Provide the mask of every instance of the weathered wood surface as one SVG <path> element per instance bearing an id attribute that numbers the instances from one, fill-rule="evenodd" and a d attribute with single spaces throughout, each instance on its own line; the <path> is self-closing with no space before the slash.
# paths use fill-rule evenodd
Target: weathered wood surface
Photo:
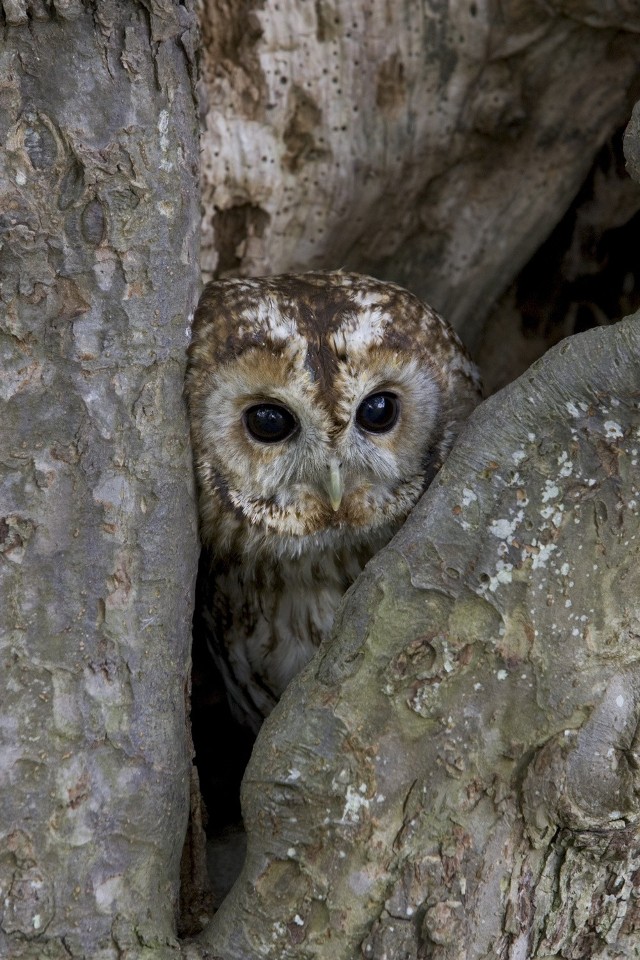
<path id="1" fill-rule="evenodd" d="M 583 181 L 600 146 L 631 112 L 629 93 L 639 73 L 640 16 L 633 3 L 581 0 L 548 3 L 436 0 L 424 4 L 371 0 L 367 3 L 283 0 L 275 6 L 249 0 L 233 5 L 215 0 L 201 0 L 203 46 L 203 265 L 205 274 L 261 274 L 343 266 L 401 282 L 447 316 L 471 348 L 476 347 L 486 313 L 562 216 Z"/>

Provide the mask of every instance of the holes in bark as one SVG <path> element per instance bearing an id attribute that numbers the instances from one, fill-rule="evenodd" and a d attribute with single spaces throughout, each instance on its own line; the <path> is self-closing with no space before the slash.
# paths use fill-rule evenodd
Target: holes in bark
<path id="1" fill-rule="evenodd" d="M 316 26 L 316 35 L 317 39 L 321 44 L 330 41 L 334 41 L 340 36 L 340 18 L 330 4 L 321 0 L 315 0 Z"/>

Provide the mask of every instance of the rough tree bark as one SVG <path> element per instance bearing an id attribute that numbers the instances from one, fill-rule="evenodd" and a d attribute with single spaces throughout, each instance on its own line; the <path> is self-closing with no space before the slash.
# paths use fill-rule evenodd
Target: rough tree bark
<path id="1" fill-rule="evenodd" d="M 181 395 L 188 322 L 198 285 L 198 129 L 192 82 L 193 16 L 179 3 L 58 0 L 51 4 L 4 0 L 2 24 L 0 125 L 5 149 L 0 160 L 2 410 L 2 508 L 0 512 L 1 637 L 0 642 L 0 957 L 37 958 L 160 956 L 174 939 L 179 863 L 188 807 L 190 751 L 186 733 L 185 700 L 197 539 L 187 427 Z"/>
<path id="2" fill-rule="evenodd" d="M 204 274 L 261 273 L 344 266 L 403 283 L 442 312 L 475 349 L 486 313 L 558 221 L 582 183 L 601 144 L 630 114 L 629 92 L 638 76 L 640 16 L 635 5 L 618 0 L 553 0 L 541 4 L 511 0 L 429 0 L 425 3 L 339 0 L 310 2 L 247 0 L 236 4 L 202 0 L 204 92 L 209 105 L 203 134 Z"/>
<path id="3" fill-rule="evenodd" d="M 0 119 L 6 149 L 1 159 L 3 409 L 1 555 L 0 954 L 18 958 L 210 957 L 405 956 L 631 956 L 638 936 L 637 860 L 637 490 L 637 321 L 575 341 L 478 413 L 457 453 L 404 532 L 367 572 L 345 607 L 336 640 L 296 684 L 261 735 L 244 792 L 251 852 L 238 888 L 200 942 L 180 946 L 173 935 L 179 859 L 186 819 L 190 756 L 185 727 L 188 638 L 196 548 L 195 520 L 181 391 L 186 323 L 196 290 L 197 136 L 192 81 L 193 22 L 188 7 L 172 1 L 3 0 Z M 248 4 L 207 6 L 217 71 L 210 96 L 222 167 L 210 147 L 218 269 L 244 272 L 344 264 L 405 280 L 474 334 L 488 298 L 505 285 L 563 209 L 600 142 L 619 121 L 632 77 L 637 18 L 623 3 L 558 2 L 543 5 L 428 3 L 424 20 L 414 21 L 415 5 L 366 4 L 347 37 L 347 6 L 285 5 L 268 20 Z M 363 119 L 347 122 L 338 68 Z"/>
<path id="4" fill-rule="evenodd" d="M 619 325 L 566 340 L 519 380 L 479 408 L 435 482 L 391 544 L 370 563 L 343 605 L 334 639 L 293 683 L 261 732 L 245 777 L 243 802 L 249 849 L 243 873 L 207 933 L 207 941 L 224 960 L 355 957 L 454 960 L 473 958 L 636 958 L 640 949 L 640 470 L 640 314 Z"/>

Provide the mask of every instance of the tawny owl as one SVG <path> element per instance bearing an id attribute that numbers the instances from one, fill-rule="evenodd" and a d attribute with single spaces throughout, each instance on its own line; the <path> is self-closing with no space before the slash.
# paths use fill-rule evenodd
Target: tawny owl
<path id="1" fill-rule="evenodd" d="M 443 461 L 463 421 L 479 400 L 478 374 L 453 330 L 430 308 L 399 286 L 356 274 L 318 272 L 256 279 L 230 279 L 207 284 L 195 315 L 186 386 L 199 491 L 202 539 L 213 559 L 207 607 L 213 635 L 213 648 L 234 713 L 256 730 L 288 684 L 329 633 L 341 597 L 369 560 L 397 531 Z"/>

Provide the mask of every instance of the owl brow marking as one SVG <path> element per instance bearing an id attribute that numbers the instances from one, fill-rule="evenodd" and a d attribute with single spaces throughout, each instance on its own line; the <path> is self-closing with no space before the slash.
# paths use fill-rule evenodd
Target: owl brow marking
<path id="1" fill-rule="evenodd" d="M 335 387 L 336 376 L 338 369 L 338 359 L 331 349 L 325 342 L 318 340 L 309 340 L 304 366 L 309 371 L 320 387 L 324 397 L 333 405 L 337 399 Z"/>

